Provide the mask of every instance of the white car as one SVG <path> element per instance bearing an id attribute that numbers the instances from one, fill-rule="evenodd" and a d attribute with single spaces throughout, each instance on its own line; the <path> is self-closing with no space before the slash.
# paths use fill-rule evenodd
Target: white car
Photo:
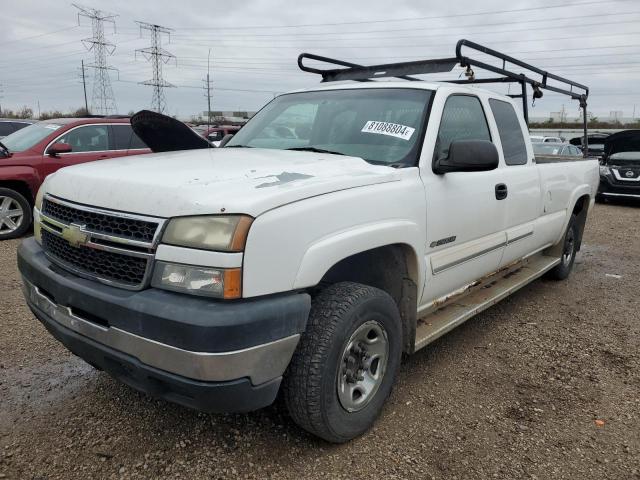
<path id="1" fill-rule="evenodd" d="M 343 442 L 365 432 L 377 417 L 397 377 L 402 353 L 409 355 L 543 274 L 562 280 L 569 275 L 598 186 L 599 170 L 597 160 L 537 163 L 524 121 L 512 98 L 469 86 L 438 83 L 393 81 L 328 85 L 279 96 L 260 111 L 223 148 L 169 152 L 91 163 L 63 169 L 47 178 L 36 199 L 34 237 L 23 241 L 17 254 L 28 304 L 38 319 L 72 352 L 135 388 L 195 409 L 214 412 L 249 411 L 271 404 L 281 388 L 292 419 L 312 433 L 332 442 Z M 274 126 L 287 124 L 301 135 L 277 135 Z"/>
<path id="2" fill-rule="evenodd" d="M 534 136 L 530 136 L 530 141 L 533 143 L 560 143 L 558 144 L 565 143 L 563 139 L 559 137 L 547 136 L 538 136 L 532 135 Z"/>

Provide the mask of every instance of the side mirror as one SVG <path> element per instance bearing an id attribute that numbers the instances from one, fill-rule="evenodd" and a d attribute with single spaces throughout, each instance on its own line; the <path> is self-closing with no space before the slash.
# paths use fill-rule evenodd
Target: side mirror
<path id="1" fill-rule="evenodd" d="M 234 134 L 226 134 L 221 141 L 219 145 L 219 148 L 223 147 L 233 138 Z"/>
<path id="2" fill-rule="evenodd" d="M 443 174 L 451 172 L 468 172 L 489 171 L 497 168 L 499 163 L 499 155 L 495 146 L 492 142 L 484 140 L 455 140 L 450 144 L 448 157 L 436 160 L 433 167 L 433 171 L 437 174 Z"/>
<path id="3" fill-rule="evenodd" d="M 53 144 L 47 149 L 46 154 L 50 156 L 56 156 L 60 154 L 72 152 L 72 147 L 68 144 L 59 142 Z"/>

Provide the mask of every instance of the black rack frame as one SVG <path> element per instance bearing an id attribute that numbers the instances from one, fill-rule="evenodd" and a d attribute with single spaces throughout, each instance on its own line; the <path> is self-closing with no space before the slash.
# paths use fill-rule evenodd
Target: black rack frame
<path id="1" fill-rule="evenodd" d="M 462 84 L 517 83 L 521 85 L 521 93 L 508 95 L 513 98 L 521 98 L 525 122 L 529 125 L 527 85 L 532 86 L 534 99 L 542 97 L 542 89 L 569 96 L 571 99 L 578 100 L 583 114 L 583 153 L 586 158 L 588 148 L 587 137 L 587 101 L 589 90 L 587 86 L 548 72 L 510 56 L 468 40 L 462 39 L 456 43 L 455 57 L 365 66 L 331 58 L 307 53 L 299 54 L 298 65 L 301 70 L 321 75 L 323 82 L 350 80 L 362 82 L 374 81 L 379 78 L 392 77 L 410 81 L 421 81 L 411 75 L 451 72 L 456 65 L 467 68 L 465 73 L 466 79 L 445 80 L 446 83 Z M 488 55 L 502 61 L 502 68 L 475 59 L 463 54 L 463 47 Z M 305 65 L 303 60 L 312 60 L 347 68 L 320 69 Z M 500 77 L 476 79 L 472 67 L 479 68 L 500 75 Z M 507 64 L 513 64 L 526 70 L 528 74 L 515 72 L 511 69 L 507 69 Z M 548 85 L 548 79 L 558 82 L 561 86 Z M 540 78 L 531 78 L 532 73 Z"/>

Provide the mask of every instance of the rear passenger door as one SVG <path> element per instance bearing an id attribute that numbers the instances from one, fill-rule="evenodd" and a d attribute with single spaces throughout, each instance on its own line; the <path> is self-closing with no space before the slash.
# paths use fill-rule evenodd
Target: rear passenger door
<path id="1" fill-rule="evenodd" d="M 426 304 L 465 286 L 497 269 L 502 255 L 505 243 L 504 223 L 506 212 L 506 201 L 496 199 L 496 186 L 504 181 L 502 177 L 503 168 L 481 172 L 452 172 L 441 175 L 435 174 L 428 164 L 420 172 L 425 184 L 427 210 L 426 214 L 427 234 L 426 254 L 427 274 L 422 304 Z M 485 107 L 478 96 L 466 94 L 451 94 L 444 104 L 434 150 L 434 160 L 447 156 L 450 143 L 455 140 L 492 140 Z M 438 111 L 432 111 L 432 118 L 438 115 Z"/>
<path id="2" fill-rule="evenodd" d="M 540 215 L 541 207 L 541 191 L 539 174 L 528 153 L 524 135 L 524 120 L 517 114 L 513 105 L 509 102 L 497 99 L 489 99 L 489 103 L 496 125 L 499 136 L 499 152 L 505 163 L 501 177 L 508 188 L 508 195 L 506 199 L 506 216 L 505 227 L 507 239 L 507 244 L 500 265 L 505 266 L 519 259 L 536 249 L 534 232 L 536 227 L 536 221 Z"/>

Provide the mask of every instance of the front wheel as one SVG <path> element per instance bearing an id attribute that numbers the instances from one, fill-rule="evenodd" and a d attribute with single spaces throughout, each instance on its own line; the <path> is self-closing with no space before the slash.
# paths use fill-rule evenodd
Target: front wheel
<path id="1" fill-rule="evenodd" d="M 32 217 L 31 207 L 25 197 L 21 194 L 14 190 L 6 188 L 0 188 L 0 240 L 17 238 L 25 234 L 31 225 Z"/>
<path id="2" fill-rule="evenodd" d="M 568 225 L 564 240 L 562 256 L 559 264 L 549 271 L 548 277 L 558 280 L 563 280 L 567 278 L 571 272 L 577 252 L 578 234 L 578 228 L 576 222 L 576 216 L 572 214 Z"/>
<path id="3" fill-rule="evenodd" d="M 402 333 L 400 316 L 394 300 L 384 291 L 357 283 L 343 282 L 331 286 L 322 291 L 313 301 L 307 328 L 285 376 L 283 388 L 284 398 L 288 411 L 295 422 L 304 429 L 330 442 L 342 443 L 362 434 L 374 423 L 391 391 L 400 365 L 402 345 Z"/>

